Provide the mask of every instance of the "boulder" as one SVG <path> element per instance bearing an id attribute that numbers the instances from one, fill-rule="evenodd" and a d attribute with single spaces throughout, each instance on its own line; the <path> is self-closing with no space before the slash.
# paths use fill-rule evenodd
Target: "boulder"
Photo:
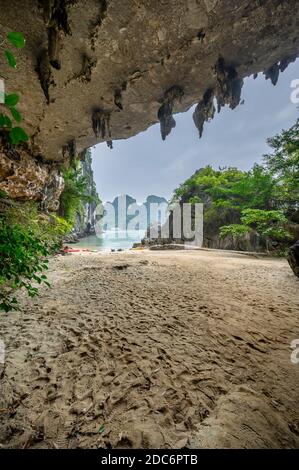
<path id="1" fill-rule="evenodd" d="M 299 277 L 299 241 L 297 241 L 290 249 L 287 258 L 290 266 L 296 276 Z"/>

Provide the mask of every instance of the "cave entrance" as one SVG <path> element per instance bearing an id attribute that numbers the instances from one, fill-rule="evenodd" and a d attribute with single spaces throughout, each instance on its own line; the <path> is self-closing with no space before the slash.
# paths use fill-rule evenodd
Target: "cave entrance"
<path id="1" fill-rule="evenodd" d="M 154 125 L 146 131 L 126 140 L 117 140 L 113 142 L 113 151 L 104 142 L 92 148 L 92 163 L 95 182 L 101 200 L 113 202 L 118 195 L 126 195 L 132 203 L 142 204 L 152 197 L 167 201 L 172 200 L 175 189 L 190 178 L 198 170 L 210 166 L 215 170 L 233 167 L 243 172 L 251 171 L 255 164 L 263 165 L 263 155 L 269 153 L 270 149 L 267 143 L 267 139 L 292 126 L 298 117 L 299 87 L 299 59 L 281 75 L 275 88 L 262 74 L 246 79 L 243 88 L 241 105 L 232 111 L 226 106 L 212 121 L 205 124 L 202 138 L 198 140 L 198 133 L 192 121 L 193 107 L 187 112 L 175 115 L 176 126 L 165 141 L 161 140 L 159 124 Z M 219 228 L 216 224 L 206 223 L 205 231 L 210 239 L 205 238 L 204 245 L 215 248 L 222 246 L 216 232 Z M 127 248 L 140 240 L 144 231 L 131 239 L 110 244 L 112 249 Z M 103 243 L 93 240 L 92 243 Z M 105 244 L 109 247 L 109 241 Z"/>

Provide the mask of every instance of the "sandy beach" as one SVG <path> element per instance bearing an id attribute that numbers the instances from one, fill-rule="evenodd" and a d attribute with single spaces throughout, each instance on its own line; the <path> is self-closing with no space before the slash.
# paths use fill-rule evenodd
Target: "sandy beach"
<path id="1" fill-rule="evenodd" d="M 5 448 L 133 448 L 234 447 L 248 448 L 299 447 L 299 366 L 291 363 L 291 342 L 299 336 L 299 282 L 283 259 L 260 258 L 232 253 L 200 251 L 174 252 L 157 252 L 141 251 L 110 254 L 88 254 L 57 256 L 50 262 L 49 279 L 53 288 L 42 287 L 39 298 L 29 299 L 20 292 L 21 311 L 0 315 L 0 336 L 6 347 L 6 364 L 0 366 L 0 445 Z"/>

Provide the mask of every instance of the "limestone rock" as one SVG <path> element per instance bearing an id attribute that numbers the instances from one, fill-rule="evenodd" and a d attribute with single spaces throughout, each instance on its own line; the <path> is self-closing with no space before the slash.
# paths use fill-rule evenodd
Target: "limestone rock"
<path id="1" fill-rule="evenodd" d="M 297 0 L 276 1 L 218 0 L 126 0 L 65 0 L 49 1 L 25 0 L 20 10 L 20 1 L 10 0 L 1 11 L 2 30 L 22 31 L 28 41 L 25 49 L 17 52 L 18 70 L 7 70 L 6 89 L 21 94 L 20 110 L 24 116 L 24 125 L 31 138 L 35 154 L 42 155 L 46 161 L 62 161 L 67 151 L 81 151 L 103 140 L 107 140 L 111 148 L 112 140 L 127 138 L 143 131 L 161 118 L 163 137 L 174 127 L 173 113 L 186 111 L 194 104 L 199 103 L 194 119 L 201 135 L 204 121 L 212 117 L 214 112 L 211 97 L 216 96 L 219 108 L 225 104 L 235 107 L 239 102 L 242 84 L 245 77 L 262 71 L 275 84 L 281 71 L 299 54 L 299 12 Z M 184 91 L 176 100 L 169 99 L 168 92 L 175 89 Z"/>
<path id="2" fill-rule="evenodd" d="M 22 201 L 31 200 L 39 202 L 41 208 L 45 210 L 56 211 L 59 206 L 59 198 L 64 186 L 63 179 L 60 174 L 59 168 L 55 165 L 49 163 L 45 164 L 32 157 L 32 156 L 26 149 L 20 148 L 16 149 L 7 147 L 0 146 L 0 189 L 9 195 L 12 199 L 16 199 Z"/>
<path id="3" fill-rule="evenodd" d="M 299 277 L 299 241 L 297 241 L 290 249 L 289 251 L 288 258 L 287 257 L 290 266 L 296 276 Z"/>
<path id="4" fill-rule="evenodd" d="M 93 174 L 92 165 L 91 151 L 88 150 L 81 155 L 82 175 L 85 179 L 86 183 L 86 189 L 85 193 L 90 197 L 90 201 L 83 202 L 83 210 L 76 215 L 76 220 L 73 229 L 72 235 L 75 239 L 84 237 L 88 235 L 95 235 L 96 215 L 96 209 L 99 202 L 99 197 L 97 193 L 96 187 Z"/>

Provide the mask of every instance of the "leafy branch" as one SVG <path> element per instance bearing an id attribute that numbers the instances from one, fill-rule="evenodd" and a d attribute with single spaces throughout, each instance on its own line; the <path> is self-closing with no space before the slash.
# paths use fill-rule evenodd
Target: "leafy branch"
<path id="1" fill-rule="evenodd" d="M 19 95 L 15 93 L 7 94 L 0 91 L 0 103 L 5 109 L 5 111 L 0 113 L 0 130 L 7 131 L 9 140 L 12 145 L 17 145 L 21 142 L 27 142 L 29 139 L 28 135 L 22 127 L 18 125 L 14 125 L 14 121 L 18 124 L 22 122 L 22 116 L 16 107 L 20 100 Z M 5 44 L 11 45 L 18 49 L 25 48 L 25 39 L 22 33 L 18 32 L 9 32 L 6 37 L 2 42 L 1 45 Z M 9 67 L 16 69 L 17 65 L 16 59 L 14 53 L 6 47 L 4 51 L 4 56 Z M 3 74 L 0 72 L 0 77 L 5 78 Z"/>

